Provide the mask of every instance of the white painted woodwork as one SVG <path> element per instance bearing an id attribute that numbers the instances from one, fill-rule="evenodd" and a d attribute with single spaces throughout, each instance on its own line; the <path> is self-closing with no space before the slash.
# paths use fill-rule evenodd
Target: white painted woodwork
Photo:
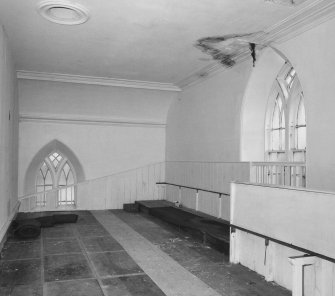
<path id="1" fill-rule="evenodd" d="M 300 187 L 306 187 L 306 167 L 305 163 L 291 162 L 251 162 L 250 183 L 266 184 L 283 186 Z"/>
<path id="2" fill-rule="evenodd" d="M 233 183 L 231 199 L 231 223 L 250 230 L 330 257 L 334 257 L 334 239 L 332 227 L 334 218 L 333 213 L 335 193 L 315 191 L 297 188 L 283 188 L 250 184 L 241 184 Z M 289 263 L 288 258 L 306 255 L 305 254 L 289 247 L 270 241 L 269 246 L 265 246 L 265 239 L 239 230 L 232 235 L 231 262 L 242 264 L 264 276 L 268 280 L 273 281 L 289 289 L 293 289 L 295 284 L 292 280 L 292 267 Z M 319 258 L 313 267 L 305 266 L 304 271 L 304 290 L 306 296 L 334 295 L 335 274 L 334 270 L 335 264 Z"/>
<path id="3" fill-rule="evenodd" d="M 335 242 L 335 237 L 331 235 L 335 221 L 335 217 L 333 213 L 335 206 L 335 193 L 321 192 L 296 188 L 283 188 L 257 185 L 232 183 L 235 188 L 234 195 L 230 198 L 234 200 L 234 215 L 230 223 L 294 245 L 334 258 L 335 254 L 334 246 Z M 308 227 L 308 231 L 304 230 Z"/>
<path id="4" fill-rule="evenodd" d="M 293 268 L 292 275 L 292 296 L 303 296 L 305 295 L 304 290 L 304 267 L 307 266 L 314 265 L 317 258 L 314 256 L 299 256 L 297 257 L 292 257 L 288 258 L 289 261 Z"/>
<path id="5" fill-rule="evenodd" d="M 238 162 L 234 163 L 214 162 L 188 162 L 168 161 L 166 164 L 166 182 L 186 186 L 215 191 L 230 194 L 230 182 L 236 180 L 249 180 L 249 174 L 250 170 L 249 163 L 244 163 Z M 178 198 L 182 205 L 195 210 L 198 203 L 198 210 L 205 213 L 228 220 L 230 215 L 230 196 L 222 195 L 220 200 L 219 194 L 200 191 L 198 193 L 195 189 L 182 188 L 166 185 L 166 196 L 168 201 L 174 201 Z"/>
<path id="6" fill-rule="evenodd" d="M 116 209 L 122 209 L 124 203 L 133 203 L 139 200 L 155 200 L 164 199 L 165 195 L 165 188 L 156 185 L 157 182 L 162 182 L 165 177 L 165 163 L 154 164 L 96 179 L 86 181 L 67 187 L 74 188 L 76 197 L 74 206 L 59 206 L 57 205 L 59 191 L 65 188 L 59 189 L 57 188 L 46 192 L 32 194 L 20 197 L 20 212 L 47 211 L 70 210 L 93 210 Z M 46 200 L 46 206 L 40 206 L 38 201 L 44 199 Z"/>

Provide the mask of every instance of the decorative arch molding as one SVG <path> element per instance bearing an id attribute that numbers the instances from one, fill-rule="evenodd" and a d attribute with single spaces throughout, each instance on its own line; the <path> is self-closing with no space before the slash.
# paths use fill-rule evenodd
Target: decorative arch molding
<path id="1" fill-rule="evenodd" d="M 241 161 L 264 161 L 265 154 L 264 153 L 266 139 L 264 129 L 266 122 L 266 117 L 268 109 L 268 101 L 273 90 L 274 82 L 286 61 L 291 62 L 282 52 L 275 48 L 271 47 L 268 47 L 262 51 L 257 61 L 257 64 L 251 75 L 245 92 L 241 110 Z"/>
<path id="2" fill-rule="evenodd" d="M 71 149 L 61 142 L 57 140 L 53 140 L 47 144 L 37 152 L 35 156 L 30 163 L 26 172 L 25 177 L 24 185 L 26 194 L 31 194 L 35 192 L 35 186 L 36 174 L 39 169 L 41 165 L 44 161 L 46 156 L 50 154 L 55 151 L 59 151 L 61 154 L 65 155 L 75 169 L 76 176 L 77 182 L 81 182 L 85 180 L 85 176 L 83 168 L 79 160 L 75 154 Z"/>

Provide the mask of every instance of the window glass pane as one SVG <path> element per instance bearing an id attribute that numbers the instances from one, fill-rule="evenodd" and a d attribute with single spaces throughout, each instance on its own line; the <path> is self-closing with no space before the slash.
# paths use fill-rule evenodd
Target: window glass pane
<path id="1" fill-rule="evenodd" d="M 48 167 L 44 161 L 43 163 L 40 170 L 43 176 L 43 178 L 44 178 L 48 170 Z"/>
<path id="2" fill-rule="evenodd" d="M 54 154 L 49 155 L 49 159 L 53 165 L 56 170 L 57 167 L 61 161 L 63 157 L 58 153 L 56 152 L 52 153 Z"/>
<path id="3" fill-rule="evenodd" d="M 272 124 L 272 129 L 279 128 L 280 126 L 280 112 L 278 104 L 276 102 L 275 108 L 273 113 Z"/>
<path id="4" fill-rule="evenodd" d="M 44 186 L 36 186 L 36 192 L 41 192 L 45 191 L 44 188 Z"/>
<path id="5" fill-rule="evenodd" d="M 46 186 L 45 187 L 45 191 L 50 190 L 54 189 L 53 188 L 52 185 L 48 185 Z"/>
<path id="6" fill-rule="evenodd" d="M 66 177 L 64 171 L 65 170 L 62 170 L 59 181 L 59 186 L 66 186 L 67 184 Z"/>
<path id="7" fill-rule="evenodd" d="M 63 166 L 63 170 L 66 176 L 68 176 L 68 174 L 70 170 L 70 165 L 69 167 L 68 163 L 65 163 L 64 168 Z"/>
<path id="8" fill-rule="evenodd" d="M 66 191 L 67 190 L 63 189 L 59 191 L 59 195 L 58 198 L 60 203 L 62 204 L 62 202 L 66 200 Z"/>
<path id="9" fill-rule="evenodd" d="M 294 151 L 293 154 L 293 161 L 300 162 L 304 162 L 305 160 L 305 151 Z"/>
<path id="10" fill-rule="evenodd" d="M 71 168 L 68 163 L 64 163 L 66 164 L 63 166 L 59 181 L 59 185 L 61 186 L 65 186 L 69 185 L 74 184 L 74 179 L 73 174 Z"/>
<path id="11" fill-rule="evenodd" d="M 280 136 L 280 130 L 274 130 L 271 132 L 272 136 L 272 150 L 279 150 Z"/>
<path id="12" fill-rule="evenodd" d="M 280 125 L 281 128 L 285 128 L 285 113 L 286 112 L 282 111 Z"/>
<path id="13" fill-rule="evenodd" d="M 277 101 L 279 109 L 279 112 L 281 112 L 283 106 L 282 105 L 282 100 L 279 96 L 277 100 Z"/>
<path id="14" fill-rule="evenodd" d="M 45 184 L 52 185 L 53 184 L 51 175 L 49 169 L 48 171 L 45 178 Z"/>
<path id="15" fill-rule="evenodd" d="M 279 150 L 285 150 L 285 129 L 281 129 L 280 132 L 280 139 Z"/>
<path id="16" fill-rule="evenodd" d="M 40 169 L 38 176 L 37 174 L 36 183 L 37 187 L 39 184 L 39 186 L 44 185 L 44 179 L 41 171 Z"/>
<path id="17" fill-rule="evenodd" d="M 306 123 L 305 113 L 305 109 L 303 99 L 301 99 L 299 105 L 297 115 L 297 124 L 300 125 L 305 125 Z"/>
<path id="18" fill-rule="evenodd" d="M 74 180 L 73 176 L 72 171 L 70 171 L 68 176 L 68 180 L 67 181 L 68 185 L 74 184 Z"/>
<path id="19" fill-rule="evenodd" d="M 269 156 L 269 161 L 278 161 L 277 157 L 277 153 L 270 153 Z"/>
<path id="20" fill-rule="evenodd" d="M 297 149 L 306 149 L 306 127 L 300 127 L 296 129 L 297 137 Z"/>

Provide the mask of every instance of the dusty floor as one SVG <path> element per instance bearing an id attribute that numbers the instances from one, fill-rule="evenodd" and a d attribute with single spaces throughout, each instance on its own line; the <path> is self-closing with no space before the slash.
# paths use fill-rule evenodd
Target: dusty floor
<path id="1" fill-rule="evenodd" d="M 78 212 L 79 218 L 77 224 L 70 224 L 58 225 L 52 228 L 44 228 L 40 238 L 28 241 L 19 241 L 11 237 L 3 249 L 0 264 L 0 295 L 31 296 L 45 295 L 52 296 L 88 296 L 109 295 L 117 296 L 186 295 L 191 296 L 186 288 L 182 294 L 174 294 L 174 287 L 168 287 L 154 277 L 155 270 L 149 270 L 146 261 L 155 260 L 154 253 L 152 258 L 131 257 L 125 250 L 129 248 L 124 241 L 117 241 L 96 219 L 90 212 Z M 114 217 L 133 231 L 126 234 L 131 237 L 133 232 L 147 244 L 151 244 L 164 255 L 181 269 L 193 276 L 208 289 L 207 295 L 251 296 L 255 295 L 264 296 L 287 296 L 292 294 L 288 291 L 265 281 L 259 276 L 243 267 L 238 265 L 231 266 L 222 254 L 202 244 L 185 233 L 155 218 L 140 214 L 134 214 L 121 211 L 103 212 Z M 133 252 L 136 251 L 136 246 L 132 247 Z M 148 275 L 149 273 L 155 282 Z"/>

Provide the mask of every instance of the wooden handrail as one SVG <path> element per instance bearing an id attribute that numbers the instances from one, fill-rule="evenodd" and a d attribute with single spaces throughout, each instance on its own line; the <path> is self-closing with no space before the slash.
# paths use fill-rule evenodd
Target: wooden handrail
<path id="1" fill-rule="evenodd" d="M 169 185 L 181 188 L 194 189 L 192 190 L 207 192 L 220 195 L 221 198 L 221 195 L 230 196 L 230 194 L 216 191 L 210 190 L 194 187 L 187 186 L 183 185 L 175 184 L 176 183 L 160 182 L 155 183 L 158 185 Z"/>
<path id="2" fill-rule="evenodd" d="M 230 224 L 231 230 L 231 232 L 235 232 L 235 229 L 257 236 L 287 247 L 290 248 L 294 249 L 303 253 L 307 253 L 308 255 L 312 255 L 325 260 L 335 263 L 335 259 L 324 255 L 319 253 L 314 252 L 312 251 L 298 246 L 273 238 L 248 229 L 232 224 Z"/>

